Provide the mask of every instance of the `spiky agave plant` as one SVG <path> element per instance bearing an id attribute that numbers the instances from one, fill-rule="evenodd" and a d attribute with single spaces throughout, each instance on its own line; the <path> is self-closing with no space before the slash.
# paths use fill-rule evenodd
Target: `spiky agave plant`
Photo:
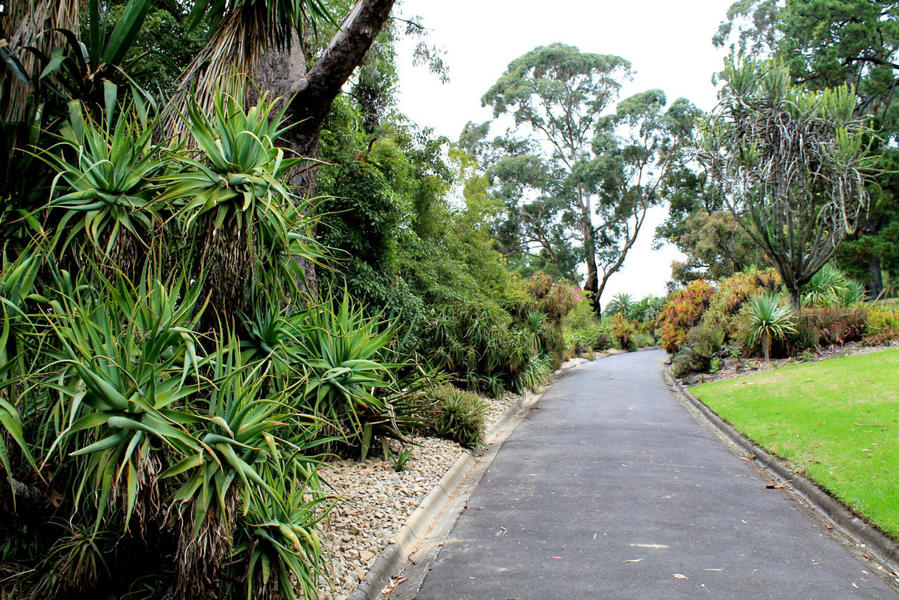
<path id="1" fill-rule="evenodd" d="M 160 475 L 182 483 L 173 496 L 182 525 L 176 555 L 176 597 L 205 598 L 222 585 L 223 577 L 232 567 L 243 571 L 236 576 L 247 577 L 247 597 L 269 597 L 275 593 L 295 599 L 293 577 L 304 592 L 311 590 L 323 572 L 322 554 L 315 526 L 322 514 L 314 509 L 327 497 L 321 493 L 316 474 L 319 461 L 313 454 L 315 427 L 295 428 L 294 421 L 315 422 L 301 413 L 297 402 L 292 400 L 298 393 L 296 387 L 282 389 L 267 396 L 262 394 L 264 377 L 259 364 L 249 367 L 243 364 L 238 341 L 232 336 L 218 346 L 210 360 L 212 388 L 207 399 L 207 414 L 184 415 L 195 442 L 182 459 Z M 276 585 L 269 585 L 270 571 L 276 573 Z"/>
<path id="2" fill-rule="evenodd" d="M 91 288 L 78 285 L 64 271 L 56 274 L 58 300 L 51 300 L 47 316 L 53 328 L 56 348 L 53 379 L 41 382 L 57 396 L 47 415 L 47 422 L 58 432 L 44 459 L 54 470 L 70 478 L 70 501 L 80 512 L 93 517 L 95 533 L 102 527 L 127 529 L 135 514 L 141 530 L 160 520 L 163 495 L 156 482 L 167 460 L 166 452 L 182 453 L 194 443 L 181 422 L 181 407 L 196 391 L 200 365 L 194 328 L 201 306 L 198 287 L 188 287 L 185 276 L 164 281 L 149 267 L 143 279 L 133 284 L 121 277 L 115 282 L 104 280 L 104 295 L 94 295 Z"/>
<path id="3" fill-rule="evenodd" d="M 275 142 L 285 132 L 284 109 L 276 111 L 277 101 L 262 97 L 255 106 L 245 110 L 240 96 L 221 92 L 214 97 L 212 110 L 207 114 L 197 101 L 191 102 L 184 118 L 196 147 L 196 151 L 180 150 L 172 157 L 181 167 L 178 171 L 157 178 L 164 190 L 159 202 L 174 202 L 177 207 L 175 217 L 185 236 L 199 236 L 201 264 L 215 309 L 229 316 L 244 307 L 257 262 L 269 254 L 292 256 L 297 250 L 297 234 L 304 232 L 303 215 L 298 200 L 285 181 L 294 167 L 305 159 L 287 158 Z"/>
<path id="4" fill-rule="evenodd" d="M 327 298 L 309 310 L 301 329 L 301 343 L 303 358 L 308 374 L 305 390 L 305 401 L 311 413 L 330 424 L 350 448 L 358 448 L 362 442 L 365 425 L 378 425 L 387 430 L 395 430 L 390 407 L 383 394 L 392 388 L 393 372 L 397 367 L 384 361 L 383 354 L 394 335 L 393 328 L 365 315 L 362 307 L 354 304 L 347 293 L 338 304 Z"/>
<path id="5" fill-rule="evenodd" d="M 7 439 L 15 443 L 22 455 L 36 472 L 38 468 L 25 437 L 23 423 L 18 407 L 13 403 L 20 395 L 17 391 L 17 384 L 35 368 L 33 362 L 28 360 L 26 349 L 40 347 L 40 343 L 35 341 L 37 328 L 30 318 L 27 303 L 33 295 L 33 285 L 43 257 L 34 247 L 30 247 L 14 260 L 8 261 L 4 253 L 0 275 L 0 316 L 2 320 L 0 327 L 0 468 L 4 469 L 13 490 L 13 499 L 15 503 L 15 488 L 12 484 L 13 473 L 9 450 L 6 444 Z"/>
<path id="6" fill-rule="evenodd" d="M 97 120 L 85 112 L 81 103 L 73 101 L 69 105 L 69 119 L 61 129 L 59 143 L 39 155 L 57 172 L 51 191 L 51 199 L 46 208 L 49 212 L 54 251 L 80 265 L 88 261 L 94 261 L 132 277 L 138 273 L 150 248 L 153 231 L 161 222 L 156 206 L 151 202 L 153 193 L 150 179 L 161 172 L 164 164 L 152 139 L 153 128 L 144 105 L 130 102 L 114 117 L 116 88 L 109 83 L 110 105 L 103 119 Z"/>
<path id="7" fill-rule="evenodd" d="M 751 343 L 755 344 L 761 342 L 765 361 L 770 362 L 770 350 L 773 341 L 784 339 L 787 334 L 796 332 L 793 322 L 793 311 L 783 303 L 780 297 L 775 294 L 761 294 L 750 297 L 749 304 L 748 321 Z"/>

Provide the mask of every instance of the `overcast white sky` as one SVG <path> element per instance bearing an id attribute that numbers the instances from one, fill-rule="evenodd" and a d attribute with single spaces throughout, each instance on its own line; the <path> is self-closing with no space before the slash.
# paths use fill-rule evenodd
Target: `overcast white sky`
<path id="1" fill-rule="evenodd" d="M 399 46 L 400 110 L 415 121 L 455 140 L 467 121 L 481 122 L 491 118 L 491 110 L 481 107 L 480 98 L 498 78 L 512 60 L 539 45 L 560 42 L 576 46 L 582 51 L 618 55 L 631 62 L 636 75 L 622 90 L 622 98 L 646 89 L 662 88 L 670 101 L 684 96 L 706 111 L 713 107 L 716 99 L 711 77 L 721 67 L 723 55 L 710 41 L 732 0 L 542 0 L 403 0 L 399 10 L 402 16 L 418 15 L 430 30 L 429 41 L 445 50 L 451 82 L 443 84 L 425 68 L 411 66 L 411 43 Z M 619 290 L 638 298 L 650 293 L 663 295 L 670 275 L 670 263 L 680 254 L 671 246 L 655 252 L 650 248 L 655 226 L 663 220 L 666 212 L 660 209 L 649 216 L 637 244 L 629 254 L 622 270 L 612 277 L 603 298 L 603 305 Z"/>

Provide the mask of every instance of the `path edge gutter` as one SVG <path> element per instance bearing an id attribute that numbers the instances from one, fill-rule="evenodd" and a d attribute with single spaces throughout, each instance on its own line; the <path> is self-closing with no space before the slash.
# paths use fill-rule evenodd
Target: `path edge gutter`
<path id="1" fill-rule="evenodd" d="M 553 373 L 551 380 L 536 392 L 526 392 L 518 401 L 511 405 L 491 427 L 487 434 L 487 442 L 477 454 L 467 451 L 455 462 L 434 487 L 425 497 L 400 530 L 380 554 L 358 587 L 348 596 L 348 600 L 377 600 L 381 597 L 382 591 L 390 582 L 392 576 L 406 561 L 414 549 L 416 543 L 428 528 L 431 522 L 443 509 L 448 502 L 451 494 L 470 471 L 487 447 L 497 443 L 502 443 L 505 438 L 498 439 L 494 436 L 508 427 L 525 410 L 529 409 L 538 402 L 547 388 L 561 376 L 589 361 L 583 361 L 562 367 Z M 597 360 L 614 354 L 596 356 Z"/>
<path id="2" fill-rule="evenodd" d="M 689 391 L 684 384 L 672 376 L 669 369 L 664 369 L 664 376 L 668 385 L 677 391 L 680 398 L 695 410 L 699 416 L 734 445 L 750 454 L 756 463 L 779 477 L 815 510 L 838 527 L 877 560 L 882 563 L 895 574 L 899 574 L 899 544 L 862 519 L 804 475 L 792 470 L 781 460 L 760 447 L 729 424 Z"/>

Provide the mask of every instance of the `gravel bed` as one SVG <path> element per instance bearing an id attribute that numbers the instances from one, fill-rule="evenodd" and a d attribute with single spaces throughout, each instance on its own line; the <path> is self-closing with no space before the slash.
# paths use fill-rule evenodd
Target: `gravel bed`
<path id="1" fill-rule="evenodd" d="M 341 499 L 323 523 L 323 538 L 331 565 L 332 589 L 325 584 L 320 587 L 321 599 L 336 600 L 346 598 L 360 583 L 380 553 L 405 523 L 424 498 L 434 487 L 465 450 L 456 444 L 447 440 L 429 437 L 415 437 L 411 455 L 404 471 L 396 472 L 393 462 L 379 457 L 361 461 L 335 459 L 327 463 L 320 471 L 321 476 Z M 500 400 L 487 400 L 489 408 L 486 418 L 488 428 L 518 400 L 518 396 L 508 394 Z"/>
<path id="2" fill-rule="evenodd" d="M 732 358 L 726 359 L 724 368 L 717 374 L 705 373 L 691 374 L 680 379 L 685 385 L 690 386 L 749 375 L 774 369 L 785 366 L 810 362 L 816 362 L 829 359 L 877 352 L 892 348 L 899 347 L 899 341 L 894 341 L 887 344 L 876 346 L 870 346 L 854 343 L 822 349 L 809 353 L 805 356 L 794 357 L 783 359 L 772 359 L 769 364 L 759 358 Z"/>

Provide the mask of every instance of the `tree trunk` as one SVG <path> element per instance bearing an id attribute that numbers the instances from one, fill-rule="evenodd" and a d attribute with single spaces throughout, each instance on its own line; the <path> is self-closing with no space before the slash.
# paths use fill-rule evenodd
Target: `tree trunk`
<path id="1" fill-rule="evenodd" d="M 794 286 L 792 287 L 788 286 L 788 290 L 790 299 L 790 303 L 791 307 L 794 311 L 799 311 L 801 308 L 801 295 L 800 290 L 798 286 Z"/>
<path id="2" fill-rule="evenodd" d="M 260 90 L 290 100 L 288 111 L 292 122 L 297 124 L 283 137 L 294 155 L 317 159 L 319 139 L 324 120 L 342 87 L 359 64 L 388 19 L 395 0 L 358 0 L 323 52 L 321 58 L 307 71 L 305 58 L 300 40 L 295 38 L 290 51 L 271 49 L 258 61 L 253 77 Z M 310 199 L 318 194 L 317 163 L 310 162 L 296 171 L 288 182 Z M 303 261 L 302 265 L 308 288 L 315 293 L 317 286 L 314 265 L 308 261 Z"/>
<path id="3" fill-rule="evenodd" d="M 882 272 L 879 258 L 875 257 L 871 257 L 867 263 L 867 269 L 871 278 L 866 286 L 868 295 L 868 299 L 873 300 L 878 299 L 883 292 Z"/>
<path id="4" fill-rule="evenodd" d="M 770 337 L 768 333 L 763 333 L 762 337 L 763 353 L 765 362 L 768 363 L 770 362 L 770 353 L 771 341 Z"/>
<path id="5" fill-rule="evenodd" d="M 598 272 L 596 261 L 595 237 L 592 222 L 589 198 L 581 202 L 581 224 L 584 241 L 584 248 L 585 260 L 587 267 L 587 274 L 584 286 L 585 291 L 590 292 L 592 299 L 592 308 L 597 317 L 601 315 L 600 298 L 601 290 L 599 289 Z"/>

